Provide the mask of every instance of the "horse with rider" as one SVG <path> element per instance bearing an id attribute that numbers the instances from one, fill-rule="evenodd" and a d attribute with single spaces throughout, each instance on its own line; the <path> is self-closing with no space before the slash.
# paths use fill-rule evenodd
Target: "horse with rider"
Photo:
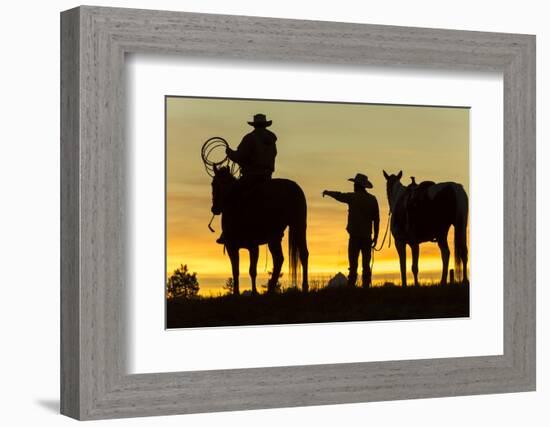
<path id="1" fill-rule="evenodd" d="M 252 121 L 248 122 L 254 129 L 244 136 L 236 151 L 226 146 L 227 158 L 238 165 L 241 173 L 238 179 L 232 174 L 229 166 L 212 165 L 214 174 L 212 184 L 213 201 L 212 210 L 213 215 L 222 214 L 222 234 L 216 242 L 224 245 L 231 261 L 233 274 L 234 293 L 239 294 L 239 249 L 247 249 L 250 254 L 250 274 L 253 294 L 257 293 L 256 285 L 257 265 L 260 245 L 267 244 L 273 258 L 273 270 L 268 285 L 268 292 L 274 292 L 281 273 L 284 257 L 281 243 L 287 226 L 289 231 L 289 255 L 290 277 L 293 283 L 297 283 L 297 271 L 300 263 L 302 271 L 302 291 L 308 291 L 308 252 L 306 236 L 307 218 L 307 205 L 304 191 L 293 181 L 285 179 L 272 179 L 277 151 L 276 144 L 277 136 L 267 128 L 273 123 L 263 114 L 256 114 Z"/>

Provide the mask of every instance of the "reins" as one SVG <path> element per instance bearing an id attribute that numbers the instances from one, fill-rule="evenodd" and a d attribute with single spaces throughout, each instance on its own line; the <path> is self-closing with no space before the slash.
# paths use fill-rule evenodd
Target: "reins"
<path id="1" fill-rule="evenodd" d="M 214 233 L 215 231 L 213 227 L 211 225 L 215 217 L 215 214 L 213 214 L 208 224 L 208 227 L 211 232 Z"/>
<path id="2" fill-rule="evenodd" d="M 386 238 L 388 234 L 389 227 L 391 220 L 391 210 L 388 214 L 387 224 L 386 227 L 382 241 L 379 247 L 379 248 L 372 247 L 373 251 L 381 251 L 384 245 Z M 388 248 L 392 247 L 391 246 L 391 232 L 388 241 Z"/>
<path id="3" fill-rule="evenodd" d="M 223 137 L 213 137 L 206 140 L 201 148 L 201 157 L 206 172 L 209 176 L 214 177 L 218 168 L 226 166 L 232 176 L 237 177 L 240 175 L 240 169 L 239 165 L 229 159 L 225 152 L 229 146 L 228 142 Z M 214 152 L 221 150 L 224 152 L 224 156 L 222 160 L 217 162 L 210 160 Z M 208 228 L 213 234 L 215 231 L 211 224 L 216 214 L 213 214 L 208 224 Z"/>
<path id="4" fill-rule="evenodd" d="M 389 228 L 391 221 L 391 211 L 389 211 L 388 214 L 387 224 L 386 227 L 382 241 L 379 247 L 377 248 L 373 246 L 371 249 L 371 263 L 370 268 L 372 273 L 375 257 L 375 252 L 378 252 L 382 250 L 385 243 L 386 238 L 388 235 Z M 389 233 L 388 242 L 388 248 L 392 247 L 391 246 L 391 233 Z"/>

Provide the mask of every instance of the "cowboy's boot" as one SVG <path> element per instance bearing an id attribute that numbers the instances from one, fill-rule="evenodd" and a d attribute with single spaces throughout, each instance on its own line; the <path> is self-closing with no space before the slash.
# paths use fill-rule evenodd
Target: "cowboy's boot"
<path id="1" fill-rule="evenodd" d="M 350 272 L 348 276 L 348 280 L 347 285 L 349 287 L 355 287 L 356 285 L 357 277 L 357 273 L 354 273 Z"/>
<path id="2" fill-rule="evenodd" d="M 363 273 L 362 280 L 362 287 L 366 289 L 371 287 L 371 273 L 369 272 L 367 273 Z"/>

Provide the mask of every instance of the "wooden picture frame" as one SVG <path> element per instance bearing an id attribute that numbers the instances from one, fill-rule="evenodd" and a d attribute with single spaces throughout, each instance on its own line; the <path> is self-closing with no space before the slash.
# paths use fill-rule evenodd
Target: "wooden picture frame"
<path id="1" fill-rule="evenodd" d="M 61 413 L 80 420 L 238 410 L 523 391 L 535 390 L 535 36 L 508 34 L 232 16 L 82 6 L 61 13 Z M 504 73 L 504 260 L 503 355 L 489 356 L 167 373 L 126 374 L 126 333 L 124 296 L 127 276 L 125 207 L 126 172 L 124 110 L 124 59 L 126 53 L 165 53 L 185 56 L 293 61 L 299 63 L 404 66 L 456 70 L 490 70 Z"/>

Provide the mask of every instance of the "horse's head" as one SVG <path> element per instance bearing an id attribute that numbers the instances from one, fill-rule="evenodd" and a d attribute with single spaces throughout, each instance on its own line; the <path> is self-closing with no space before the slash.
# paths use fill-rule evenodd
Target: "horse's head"
<path id="1" fill-rule="evenodd" d="M 386 185 L 388 201 L 390 206 L 390 213 L 392 208 L 395 204 L 397 195 L 397 189 L 402 187 L 400 180 L 402 176 L 402 171 L 395 175 L 395 174 L 388 175 L 384 169 L 383 174 L 386 180 Z"/>
<path id="2" fill-rule="evenodd" d="M 220 215 L 223 211 L 225 202 L 230 189 L 237 179 L 232 175 L 229 167 L 225 166 L 219 168 L 214 164 L 214 174 L 212 182 L 212 203 L 211 212 L 215 215 Z"/>

